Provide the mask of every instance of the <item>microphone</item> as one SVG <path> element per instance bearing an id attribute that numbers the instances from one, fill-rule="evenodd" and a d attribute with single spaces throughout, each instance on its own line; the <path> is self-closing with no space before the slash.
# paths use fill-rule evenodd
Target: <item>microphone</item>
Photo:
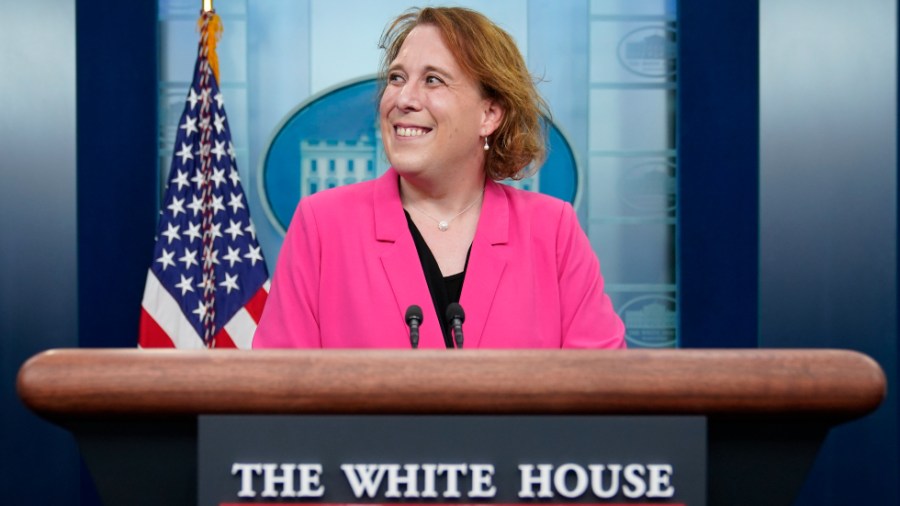
<path id="1" fill-rule="evenodd" d="M 417 305 L 410 305 L 407 309 L 405 315 L 405 320 L 410 329 L 410 340 L 412 348 L 415 349 L 418 347 L 419 339 L 419 327 L 423 319 L 423 313 L 421 308 Z"/>
<path id="2" fill-rule="evenodd" d="M 462 328 L 462 324 L 465 319 L 465 314 L 461 305 L 455 302 L 449 304 L 446 311 L 446 316 L 447 320 L 451 326 L 455 339 L 457 348 L 462 349 L 464 340 Z"/>

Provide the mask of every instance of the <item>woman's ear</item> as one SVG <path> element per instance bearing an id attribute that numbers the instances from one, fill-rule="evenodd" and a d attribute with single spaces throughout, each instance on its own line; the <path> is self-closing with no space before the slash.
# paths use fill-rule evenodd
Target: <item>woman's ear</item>
<path id="1" fill-rule="evenodd" d="M 492 135 L 495 130 L 499 127 L 505 113 L 503 107 L 496 101 L 489 99 L 485 99 L 483 112 L 481 136 L 483 137 Z"/>

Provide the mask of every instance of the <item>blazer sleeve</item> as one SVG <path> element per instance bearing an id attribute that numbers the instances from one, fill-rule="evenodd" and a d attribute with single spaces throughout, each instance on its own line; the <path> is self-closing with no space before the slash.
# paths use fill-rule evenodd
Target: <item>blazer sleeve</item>
<path id="1" fill-rule="evenodd" d="M 604 291 L 604 282 L 601 274 L 599 262 L 586 235 L 579 224 L 573 208 L 570 204 L 564 203 L 558 224 L 557 251 L 560 297 L 560 311 L 563 348 L 596 348 L 617 349 L 626 347 L 624 336 L 624 324 L 614 310 L 610 299 Z"/>
<path id="2" fill-rule="evenodd" d="M 267 301 L 252 342 L 252 348 L 322 348 L 318 316 L 318 300 L 321 258 L 321 239 L 312 206 L 305 199 L 300 202 L 290 225 L 280 252 Z"/>

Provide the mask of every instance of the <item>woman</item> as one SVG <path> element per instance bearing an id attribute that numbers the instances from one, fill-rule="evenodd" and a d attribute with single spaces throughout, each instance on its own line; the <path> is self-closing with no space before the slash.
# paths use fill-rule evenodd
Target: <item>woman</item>
<path id="1" fill-rule="evenodd" d="M 383 33 L 382 92 L 379 113 L 382 138 L 391 169 L 376 180 L 320 192 L 300 201 L 283 245 L 265 310 L 254 338 L 254 348 L 322 347 L 339 348 L 398 348 L 411 347 L 405 314 L 413 304 L 423 309 L 419 346 L 425 348 L 453 347 L 445 310 L 452 301 L 464 307 L 465 348 L 623 348 L 624 328 L 604 291 L 598 261 L 569 204 L 547 196 L 518 190 L 495 181 L 521 176 L 529 163 L 543 161 L 545 141 L 539 119 L 545 108 L 512 37 L 477 12 L 460 8 L 413 9 L 397 18 Z"/>

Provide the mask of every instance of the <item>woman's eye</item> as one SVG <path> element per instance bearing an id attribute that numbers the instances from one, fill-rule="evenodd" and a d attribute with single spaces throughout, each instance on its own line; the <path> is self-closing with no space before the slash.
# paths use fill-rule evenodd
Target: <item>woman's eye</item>
<path id="1" fill-rule="evenodd" d="M 425 80 L 427 84 L 439 84 L 443 82 L 441 79 L 435 76 L 427 76 Z"/>
<path id="2" fill-rule="evenodd" d="M 393 73 L 395 74 L 389 74 L 388 78 L 388 82 L 398 82 L 402 81 L 403 77 L 399 74 Z"/>

